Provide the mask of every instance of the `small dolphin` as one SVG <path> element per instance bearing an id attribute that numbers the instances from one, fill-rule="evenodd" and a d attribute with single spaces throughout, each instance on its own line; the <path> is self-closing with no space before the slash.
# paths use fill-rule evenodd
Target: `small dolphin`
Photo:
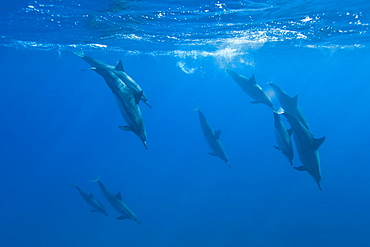
<path id="1" fill-rule="evenodd" d="M 320 162 L 318 151 L 318 149 L 323 142 L 325 141 L 325 137 L 317 139 L 313 138 L 311 133 L 298 118 L 293 115 L 289 113 L 283 113 L 292 127 L 293 131 L 294 138 L 298 153 L 303 166 L 297 167 L 293 167 L 297 170 L 302 171 L 307 171 L 314 179 L 318 185 L 319 189 L 322 190 L 320 183 L 321 179 Z"/>
<path id="2" fill-rule="evenodd" d="M 280 103 L 285 112 L 289 113 L 296 117 L 300 121 L 301 121 L 304 126 L 309 130 L 309 126 L 297 102 L 298 98 L 298 94 L 294 97 L 290 97 L 286 92 L 276 85 L 272 83 L 268 84 L 273 88 L 274 92 Z"/>
<path id="3" fill-rule="evenodd" d="M 102 204 L 93 197 L 92 193 L 88 194 L 82 191 L 77 185 L 73 185 L 72 187 L 76 188 L 79 192 L 84 200 L 94 209 L 90 210 L 92 212 L 99 212 L 107 216 L 109 216 L 106 212 L 106 211 Z"/>
<path id="4" fill-rule="evenodd" d="M 254 101 L 250 102 L 254 104 L 260 103 L 264 104 L 274 109 L 271 100 L 262 89 L 256 82 L 255 77 L 253 74 L 252 77 L 248 79 L 247 77 L 240 75 L 235 72 L 230 70 L 226 70 L 229 75 L 233 78 L 244 92 L 256 101 Z"/>
<path id="5" fill-rule="evenodd" d="M 119 78 L 113 66 L 108 65 L 93 58 L 86 56 L 82 53 L 74 53 L 84 59 L 88 63 L 93 66 L 92 70 L 93 70 L 102 76 L 113 93 L 114 95 L 121 113 L 127 124 L 127 126 L 119 126 L 122 130 L 134 132 L 141 140 L 147 150 L 146 136 L 146 132 L 140 108 L 138 104 L 142 97 L 143 91 L 133 94 L 131 89 Z"/>
<path id="6" fill-rule="evenodd" d="M 219 138 L 220 136 L 221 130 L 215 131 L 212 128 L 208 123 L 205 117 L 198 107 L 194 110 L 198 112 L 198 114 L 199 118 L 201 127 L 208 144 L 213 151 L 213 153 L 209 153 L 210 155 L 219 157 L 224 161 L 225 161 L 228 166 L 231 167 L 229 163 L 228 158 L 225 152 L 222 144 Z"/>
<path id="7" fill-rule="evenodd" d="M 150 104 L 149 104 L 146 96 L 139 84 L 134 80 L 125 72 L 122 61 L 120 59 L 119 61 L 115 68 L 114 73 L 129 87 L 133 94 L 137 94 L 141 92 L 142 92 L 141 98 L 141 102 L 142 101 L 151 108 L 152 108 Z"/>
<path id="8" fill-rule="evenodd" d="M 108 201 L 113 207 L 116 211 L 120 213 L 122 215 L 121 216 L 116 218 L 120 220 L 129 219 L 130 219 L 140 224 L 142 224 L 137 218 L 135 215 L 122 200 L 120 191 L 115 195 L 104 186 L 99 180 L 99 177 L 95 179 L 90 182 L 97 182 L 103 194 Z"/>
<path id="9" fill-rule="evenodd" d="M 287 158 L 291 165 L 293 165 L 292 161 L 294 156 L 292 145 L 291 138 L 290 138 L 293 131 L 292 129 L 287 130 L 282 121 L 279 113 L 274 111 L 274 117 L 275 135 L 277 143 L 277 146 L 273 146 L 277 149 L 280 150 L 283 155 Z"/>

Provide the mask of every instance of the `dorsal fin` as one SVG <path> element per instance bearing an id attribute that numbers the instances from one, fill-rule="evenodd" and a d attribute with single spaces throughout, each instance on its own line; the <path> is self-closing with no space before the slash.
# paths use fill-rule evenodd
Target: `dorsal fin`
<path id="1" fill-rule="evenodd" d="M 291 136 L 293 132 L 293 128 L 291 128 L 287 130 L 289 136 Z"/>
<path id="2" fill-rule="evenodd" d="M 292 96 L 292 100 L 295 105 L 297 105 L 298 97 L 298 95 L 297 95 L 293 97 Z"/>
<path id="3" fill-rule="evenodd" d="M 122 200 L 121 195 L 121 193 L 119 191 L 116 195 L 116 198 L 120 200 Z"/>
<path id="4" fill-rule="evenodd" d="M 139 93 L 134 94 L 135 101 L 138 105 L 141 98 L 142 98 L 143 92 L 144 91 L 140 91 Z"/>
<path id="5" fill-rule="evenodd" d="M 249 80 L 250 83 L 255 84 L 256 84 L 255 75 L 253 74 Z"/>
<path id="6" fill-rule="evenodd" d="M 121 60 L 120 59 L 115 68 L 116 70 L 125 72 L 124 69 L 123 64 Z"/>
<path id="7" fill-rule="evenodd" d="M 317 139 L 313 139 L 313 147 L 316 151 L 318 149 L 325 140 L 326 137 L 324 137 Z"/>
<path id="8" fill-rule="evenodd" d="M 221 131 L 222 130 L 218 130 L 216 131 L 215 132 L 215 136 L 218 140 L 219 139 Z"/>

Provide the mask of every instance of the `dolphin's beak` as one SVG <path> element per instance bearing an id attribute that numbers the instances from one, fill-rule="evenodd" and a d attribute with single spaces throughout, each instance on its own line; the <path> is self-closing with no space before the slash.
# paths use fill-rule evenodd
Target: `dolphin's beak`
<path id="1" fill-rule="evenodd" d="M 321 191 L 322 191 L 322 189 L 320 183 L 318 183 L 318 186 Z"/>
<path id="2" fill-rule="evenodd" d="M 148 101 L 143 102 L 149 107 L 152 108 L 152 107 L 148 102 Z"/>
<path id="3" fill-rule="evenodd" d="M 141 225 L 143 224 L 139 221 L 139 220 L 135 218 L 134 220 L 133 218 L 134 221 Z"/>
<path id="4" fill-rule="evenodd" d="M 142 141 L 144 145 L 145 149 L 148 149 L 146 141 Z"/>

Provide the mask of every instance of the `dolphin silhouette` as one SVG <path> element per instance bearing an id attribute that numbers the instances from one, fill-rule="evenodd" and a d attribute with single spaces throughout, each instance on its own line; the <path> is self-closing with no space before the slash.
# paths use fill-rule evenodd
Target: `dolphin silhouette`
<path id="1" fill-rule="evenodd" d="M 106 212 L 106 211 L 102 204 L 97 200 L 93 197 L 92 193 L 88 194 L 82 191 L 77 185 L 73 185 L 72 187 L 76 188 L 82 197 L 93 209 L 89 211 L 94 212 L 99 212 L 107 216 L 109 216 Z"/>
<path id="2" fill-rule="evenodd" d="M 277 149 L 280 150 L 283 155 L 287 158 L 291 165 L 293 165 L 292 161 L 294 156 L 292 145 L 291 138 L 290 138 L 293 131 L 293 129 L 291 129 L 287 130 L 283 123 L 281 119 L 280 114 L 274 111 L 273 113 L 274 115 L 275 136 L 277 142 L 277 146 L 273 146 Z"/>
<path id="3" fill-rule="evenodd" d="M 198 114 L 199 118 L 201 127 L 208 144 L 213 151 L 212 153 L 208 153 L 211 155 L 220 157 L 223 161 L 225 161 L 228 166 L 231 167 L 227 156 L 225 152 L 222 144 L 219 138 L 220 136 L 221 130 L 215 131 L 214 131 L 208 123 L 204 115 L 198 107 L 194 110 L 198 112 Z"/>
<path id="4" fill-rule="evenodd" d="M 286 92 L 276 85 L 272 83 L 268 83 L 273 89 L 277 98 L 285 112 L 289 113 L 296 117 L 299 121 L 301 121 L 304 126 L 309 130 L 309 126 L 302 112 L 302 111 L 297 102 L 298 98 L 298 94 L 294 97 L 290 97 Z"/>
<path id="5" fill-rule="evenodd" d="M 251 78 L 248 78 L 233 71 L 226 69 L 227 73 L 233 78 L 244 92 L 256 101 L 254 101 L 250 102 L 254 104 L 260 103 L 264 104 L 274 109 L 271 100 L 262 89 L 256 82 L 255 77 L 253 74 Z"/>
<path id="6" fill-rule="evenodd" d="M 140 224 L 142 224 L 137 218 L 135 215 L 123 201 L 121 197 L 121 193 L 119 192 L 116 194 L 113 193 L 106 188 L 103 183 L 99 182 L 99 177 L 90 181 L 93 182 L 97 182 L 104 196 L 107 200 L 117 212 L 118 212 L 122 215 L 121 216 L 116 218 L 120 220 L 129 219 L 130 219 Z"/>
<path id="7" fill-rule="evenodd" d="M 74 53 L 82 58 L 93 67 L 91 69 L 101 75 L 111 90 L 116 100 L 121 113 L 127 124 L 127 126 L 119 126 L 122 130 L 134 132 L 141 140 L 147 150 L 147 145 L 146 140 L 147 138 L 142 115 L 140 108 L 138 104 L 141 99 L 143 95 L 143 91 L 133 93 L 133 91 L 121 80 L 117 74 L 118 73 L 113 66 L 108 65 L 93 58 L 85 55 L 82 53 Z"/>
<path id="8" fill-rule="evenodd" d="M 314 179 L 318 185 L 319 189 L 322 190 L 320 183 L 321 179 L 320 162 L 319 154 L 318 149 L 325 140 L 325 137 L 317 139 L 313 138 L 311 133 L 298 118 L 293 115 L 289 113 L 283 113 L 287 119 L 291 126 L 293 130 L 293 134 L 295 142 L 300 159 L 303 166 L 297 167 L 293 167 L 297 170 L 302 171 L 307 171 Z"/>

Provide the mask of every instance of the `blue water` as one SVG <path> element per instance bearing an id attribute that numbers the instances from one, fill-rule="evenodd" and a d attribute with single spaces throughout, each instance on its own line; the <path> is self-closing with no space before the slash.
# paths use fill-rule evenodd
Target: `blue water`
<path id="1" fill-rule="evenodd" d="M 0 246 L 8 247 L 49 246 L 102 246 L 161 247 L 183 246 L 244 247 L 369 246 L 370 198 L 368 143 L 370 139 L 369 122 L 370 66 L 370 5 L 368 1 L 244 1 L 197 1 L 188 5 L 183 1 L 78 1 L 28 0 L 4 3 L 0 11 L 1 133 L 0 156 Z M 264 105 L 248 103 L 253 100 L 243 92 L 226 72 L 226 67 L 248 77 L 254 74 L 258 83 L 277 102 L 267 83 L 272 81 L 292 96 L 299 94 L 298 101 L 316 138 L 326 136 L 326 140 L 319 150 L 322 174 L 321 191 L 307 172 L 299 172 L 292 168 L 284 156 L 271 146 L 276 145 L 272 111 Z M 89 65 L 72 52 L 81 51 L 112 66 L 122 59 L 126 72 L 142 86 L 153 108 L 140 103 L 148 137 L 148 151 L 133 133 L 121 131 L 117 126 L 125 125 L 112 94 L 101 76 L 92 71 L 83 71 Z M 199 106 L 212 127 L 222 130 L 220 137 L 230 161 L 231 169 L 219 158 L 208 155 L 211 151 L 204 140 L 197 114 L 193 109 Z M 96 184 L 89 181 L 98 176 L 111 191 L 121 192 L 123 199 L 144 225 L 128 220 L 116 220 L 119 215 L 107 202 Z M 111 217 L 89 212 L 90 208 L 71 185 L 75 184 L 101 201 Z M 293 164 L 301 166 L 297 153 Z"/>

